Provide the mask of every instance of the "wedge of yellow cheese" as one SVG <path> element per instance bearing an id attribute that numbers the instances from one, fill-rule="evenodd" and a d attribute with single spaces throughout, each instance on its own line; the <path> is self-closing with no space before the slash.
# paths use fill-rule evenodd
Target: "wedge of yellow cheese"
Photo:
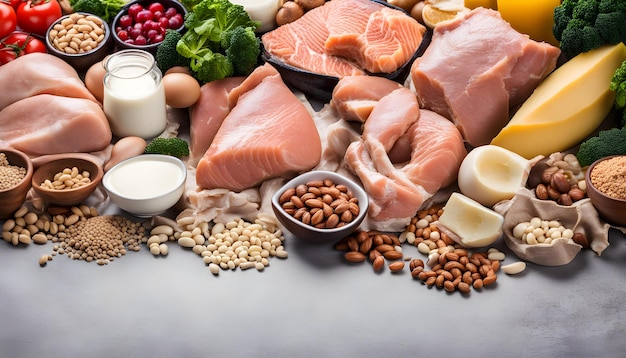
<path id="1" fill-rule="evenodd" d="M 528 159 L 541 155 L 547 156 L 555 152 L 564 151 L 576 145 L 594 132 L 611 110 L 614 100 L 614 92 L 609 90 L 609 85 L 614 72 L 626 58 L 626 46 L 622 43 L 612 46 L 607 46 L 578 55 L 559 67 L 543 81 L 520 107 L 509 122 L 490 143 L 506 148 Z"/>

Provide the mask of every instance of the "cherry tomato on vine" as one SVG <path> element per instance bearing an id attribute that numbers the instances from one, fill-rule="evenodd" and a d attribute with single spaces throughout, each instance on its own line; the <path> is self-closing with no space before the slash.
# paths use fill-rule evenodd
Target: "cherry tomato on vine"
<path id="1" fill-rule="evenodd" d="M 17 24 L 20 29 L 26 32 L 33 33 L 41 36 L 45 36 L 47 30 L 50 25 L 62 16 L 62 10 L 57 0 L 28 0 L 20 4 L 17 11 Z"/>
<path id="2" fill-rule="evenodd" d="M 25 0 L 0 0 L 0 2 L 2 2 L 6 4 L 8 4 L 12 7 L 17 11 L 17 9 L 22 2 L 27 1 Z"/>
<path id="3" fill-rule="evenodd" d="M 3 65 L 19 57 L 30 53 L 39 52 L 46 53 L 47 49 L 44 42 L 38 39 L 31 34 L 19 31 L 15 31 L 0 41 L 0 65 Z"/>
<path id="4" fill-rule="evenodd" d="M 16 30 L 17 22 L 17 17 L 14 9 L 10 5 L 0 1 L 0 38 L 3 38 L 11 33 Z"/>

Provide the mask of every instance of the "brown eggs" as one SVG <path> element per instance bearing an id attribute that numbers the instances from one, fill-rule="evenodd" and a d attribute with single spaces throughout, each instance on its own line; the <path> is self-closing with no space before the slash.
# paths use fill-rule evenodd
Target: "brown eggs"
<path id="1" fill-rule="evenodd" d="M 107 171 L 112 167 L 118 163 L 124 160 L 144 153 L 147 143 L 143 138 L 135 136 L 129 136 L 119 139 L 113 146 L 111 152 L 111 156 L 104 166 L 104 170 Z"/>
<path id="2" fill-rule="evenodd" d="M 103 79 L 106 72 L 101 60 L 91 66 L 87 71 L 85 75 L 85 85 L 90 92 L 94 95 L 98 101 L 102 102 L 104 93 L 104 86 Z"/>
<path id="3" fill-rule="evenodd" d="M 162 81 L 166 99 L 166 104 L 174 108 L 186 108 L 191 106 L 200 98 L 200 86 L 196 79 L 187 74 L 178 72 L 171 72 L 164 75 Z"/>

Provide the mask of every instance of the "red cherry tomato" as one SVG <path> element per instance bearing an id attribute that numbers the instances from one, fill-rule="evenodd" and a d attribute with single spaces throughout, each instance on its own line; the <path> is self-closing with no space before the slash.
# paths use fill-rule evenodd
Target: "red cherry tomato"
<path id="1" fill-rule="evenodd" d="M 0 38 L 7 36 L 15 30 L 17 25 L 17 17 L 14 9 L 10 5 L 0 1 Z"/>
<path id="2" fill-rule="evenodd" d="M 3 65 L 17 58 L 17 57 L 36 52 L 46 53 L 47 51 L 44 42 L 36 38 L 31 34 L 19 31 L 15 31 L 0 41 L 0 65 Z"/>
<path id="3" fill-rule="evenodd" d="M 33 33 L 41 36 L 45 36 L 47 30 L 50 25 L 62 16 L 62 10 L 57 0 L 28 0 L 20 4 L 17 11 L 17 24 L 20 29 L 26 32 Z"/>

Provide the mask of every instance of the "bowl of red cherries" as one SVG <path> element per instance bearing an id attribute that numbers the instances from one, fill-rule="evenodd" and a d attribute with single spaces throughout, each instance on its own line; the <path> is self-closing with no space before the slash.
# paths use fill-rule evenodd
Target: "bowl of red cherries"
<path id="1" fill-rule="evenodd" d="M 184 19 L 187 12 L 186 8 L 178 1 L 174 0 L 133 0 L 123 7 L 114 18 L 113 23 L 113 35 L 117 49 L 138 49 L 147 51 L 155 54 L 158 46 L 164 39 L 166 30 L 171 29 L 182 32 L 184 29 Z"/>

